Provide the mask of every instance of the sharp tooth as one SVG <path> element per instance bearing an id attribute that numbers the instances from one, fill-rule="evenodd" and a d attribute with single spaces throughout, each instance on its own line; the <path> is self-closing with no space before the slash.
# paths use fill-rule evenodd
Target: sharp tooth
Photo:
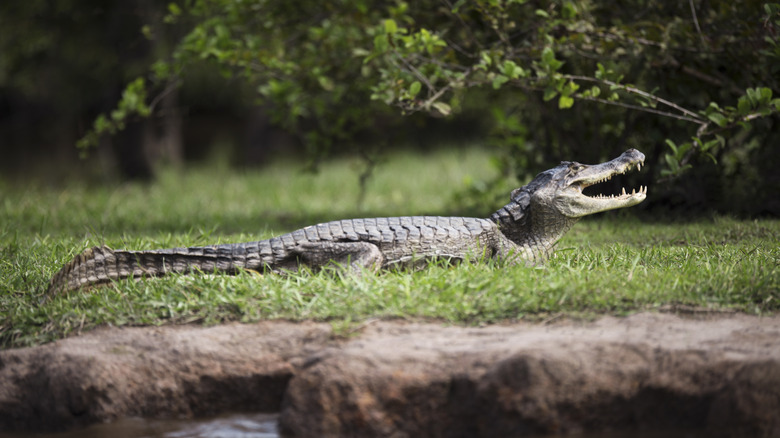
<path id="1" fill-rule="evenodd" d="M 641 171 L 641 163 L 638 163 L 637 166 L 637 170 L 640 171 Z"/>
<path id="2" fill-rule="evenodd" d="M 626 195 L 626 193 L 625 188 L 622 188 L 621 191 L 621 195 L 624 195 L 622 196 Z"/>
<path id="3" fill-rule="evenodd" d="M 631 195 L 635 195 L 636 191 L 635 193 L 635 189 L 632 189 L 632 191 Z"/>

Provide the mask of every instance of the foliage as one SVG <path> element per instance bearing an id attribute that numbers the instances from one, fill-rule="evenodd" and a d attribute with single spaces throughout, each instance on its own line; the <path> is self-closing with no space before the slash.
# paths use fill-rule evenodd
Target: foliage
<path id="1" fill-rule="evenodd" d="M 148 78 L 163 94 L 185 80 L 189 69 L 204 62 L 216 65 L 227 81 L 236 78 L 247 82 L 255 90 L 257 103 L 271 105 L 275 110 L 270 113 L 274 122 L 299 136 L 308 149 L 309 160 L 315 161 L 334 150 L 347 150 L 383 116 L 388 119 L 389 112 L 380 105 L 371 105 L 368 94 L 368 80 L 373 70 L 362 63 L 361 50 L 372 37 L 372 23 L 379 20 L 381 13 L 370 0 L 354 1 L 339 0 L 290 2 L 278 0 L 262 0 L 247 2 L 220 0 L 193 0 L 182 4 L 170 3 L 166 22 L 190 29 L 168 56 L 162 57 L 151 66 Z M 96 120 L 92 131 L 80 143 L 81 148 L 96 145 L 99 135 L 112 132 L 119 121 L 112 114 L 108 125 L 105 116 Z M 128 98 L 140 95 L 140 90 L 135 89 L 124 97 L 119 106 L 127 108 Z M 146 109 L 142 100 L 137 100 L 136 113 L 142 115 Z"/>
<path id="2" fill-rule="evenodd" d="M 144 155 L 130 132 L 123 132 L 103 143 L 100 160 L 79 162 L 73 146 L 91 124 L 95 124 L 101 132 L 115 133 L 139 116 L 149 104 L 145 91 L 136 84 L 135 78 L 147 71 L 157 44 L 146 40 L 138 31 L 144 25 L 151 28 L 162 22 L 160 4 L 143 0 L 129 0 L 121 2 L 107 2 L 100 0 L 65 0 L 54 2 L 31 0 L 0 2 L 0 139 L 0 149 L 3 153 L 0 168 L 3 177 L 33 179 L 33 175 L 52 180 L 64 175 L 85 177 L 98 174 L 129 177 L 128 167 L 135 167 L 132 159 Z M 123 108 L 115 108 L 126 86 Z M 97 143 L 97 132 L 86 135 Z M 102 111 L 107 114 L 96 119 Z"/>
<path id="3" fill-rule="evenodd" d="M 730 308 L 759 315 L 780 311 L 780 221 L 741 221 L 719 218 L 688 223 L 644 223 L 610 212 L 607 219 L 585 219 L 574 227 L 559 244 L 558 256 L 542 267 L 486 265 L 433 266 L 421 272 L 391 272 L 353 276 L 341 272 L 305 273 L 285 277 L 247 272 L 234 277 L 213 275 L 124 281 L 47 300 L 42 296 L 49 278 L 65 263 L 86 247 L 105 244 L 117 248 L 146 249 L 257 240 L 320 221 L 363 215 L 455 214 L 451 200 L 467 178 L 491 176 L 490 156 L 485 150 L 441 151 L 422 158 L 417 154 L 392 155 L 369 184 L 376 195 L 367 200 L 368 212 L 355 212 L 352 200 L 358 190 L 349 177 L 354 158 L 326 162 L 318 175 L 296 172 L 296 162 L 241 174 L 225 169 L 205 168 L 165 173 L 152 185 L 136 183 L 91 187 L 75 184 L 59 189 L 0 186 L 4 196 L 0 204 L 0 348 L 36 344 L 104 325 L 214 324 L 226 321 L 249 322 L 273 318 L 328 320 L 337 325 L 372 318 L 428 318 L 459 324 L 475 324 L 523 319 L 540 320 L 564 315 L 623 314 L 639 310 L 673 310 L 678 305 L 712 312 Z"/>
<path id="4" fill-rule="evenodd" d="M 564 125 L 565 114 L 550 111 L 547 102 L 555 102 L 558 111 L 573 108 L 575 101 L 594 102 L 686 122 L 693 129 L 680 129 L 678 124 L 665 123 L 668 133 L 691 139 L 678 147 L 668 136 L 662 176 L 676 177 L 689 168 L 694 153 L 715 160 L 730 148 L 740 148 L 739 142 L 728 142 L 724 135 L 745 128 L 750 121 L 780 113 L 780 98 L 772 98 L 778 89 L 778 38 L 780 34 L 780 5 L 750 2 L 682 2 L 624 1 L 616 3 L 587 0 L 542 1 L 518 0 L 462 0 L 451 3 L 444 1 L 433 21 L 420 21 L 420 11 L 409 8 L 385 21 L 384 35 L 378 35 L 367 61 L 380 66 L 381 78 L 373 88 L 373 98 L 400 106 L 406 111 L 430 110 L 445 114 L 461 105 L 465 91 L 486 86 L 501 91 L 500 100 L 520 102 L 524 123 L 540 118 L 541 124 Z M 559 139 L 545 139 L 538 133 L 527 140 L 545 145 L 558 156 L 573 156 L 583 146 L 574 147 Z M 619 128 L 623 114 L 612 112 L 596 122 Z M 670 78 L 664 70 L 677 69 L 691 77 Z M 594 136 L 594 128 L 579 128 L 580 139 Z M 523 147 L 513 151 L 523 155 Z M 541 100 L 528 94 L 541 94 Z"/>
<path id="5" fill-rule="evenodd" d="M 151 107 L 147 105 L 145 83 L 144 79 L 139 77 L 127 85 L 117 106 L 111 113 L 109 118 L 105 114 L 101 114 L 94 120 L 94 129 L 88 132 L 77 144 L 78 147 L 84 149 L 91 145 L 97 145 L 100 135 L 105 134 L 114 134 L 124 128 L 127 120 L 132 114 L 136 114 L 142 117 L 148 117 L 151 113 Z"/>
<path id="6" fill-rule="evenodd" d="M 709 188 L 723 192 L 737 180 L 758 174 L 756 185 L 746 185 L 758 208 L 768 208 L 768 194 L 778 187 L 767 176 L 766 161 L 780 155 L 771 145 L 779 140 L 776 127 L 780 110 L 780 5 L 758 1 L 662 2 L 651 0 L 622 0 L 616 3 L 597 0 L 425 0 L 414 2 L 377 0 L 288 2 L 281 0 L 191 0 L 170 4 L 166 21 L 190 30 L 167 56 L 162 57 L 150 68 L 149 81 L 158 92 L 179 83 L 194 64 L 207 61 L 219 67 L 226 78 L 241 78 L 254 86 L 258 100 L 272 106 L 275 121 L 301 137 L 312 161 L 341 150 L 370 152 L 370 145 L 382 145 L 396 120 L 383 104 L 399 106 L 405 114 L 424 112 L 445 118 L 474 106 L 495 120 L 490 142 L 502 144 L 502 169 L 525 180 L 533 169 L 569 157 L 593 163 L 614 156 L 629 145 L 646 152 L 660 182 L 679 178 L 695 166 L 709 172 L 706 162 L 714 163 L 722 177 Z M 80 145 L 95 144 L 99 135 L 121 125 L 113 115 L 100 117 Z M 119 116 L 133 113 L 126 98 L 121 101 Z M 143 97 L 134 81 L 125 97 Z M 677 184 L 682 187 L 703 179 L 699 175 Z M 135 99 L 139 115 L 147 110 L 145 102 Z M 383 133 L 367 139 L 366 133 Z"/>
<path id="7" fill-rule="evenodd" d="M 55 3 L 33 0 L 21 2 L 0 2 L 0 91 L 12 98 L 18 95 L 28 96 L 35 104 L 47 101 L 60 110 L 74 110 L 94 104 L 107 92 L 106 88 L 116 82 L 127 83 L 144 70 L 148 60 L 138 53 L 143 51 L 143 44 L 138 44 L 140 22 L 151 21 L 153 12 L 139 7 L 136 2 L 125 2 L 109 7 L 101 0 L 62 0 Z M 81 87 L 80 82 L 89 81 L 89 87 Z M 106 32 L 107 23 L 112 24 L 110 31 Z"/>

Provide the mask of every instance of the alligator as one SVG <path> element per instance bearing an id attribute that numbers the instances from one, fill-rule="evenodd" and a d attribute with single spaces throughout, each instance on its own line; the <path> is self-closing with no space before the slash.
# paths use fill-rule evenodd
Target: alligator
<path id="1" fill-rule="evenodd" d="M 66 264 L 50 281 L 48 294 L 60 293 L 131 277 L 161 276 L 171 273 L 217 272 L 233 274 L 246 270 L 281 273 L 297 271 L 303 264 L 314 270 L 333 264 L 357 271 L 386 269 L 396 267 L 421 266 L 432 260 L 451 261 L 497 259 L 510 264 L 524 263 L 530 265 L 542 263 L 552 255 L 556 242 L 583 216 L 614 209 L 634 206 L 646 198 L 647 186 L 614 195 L 585 195 L 582 190 L 635 168 L 640 171 L 646 157 L 636 149 L 630 149 L 613 160 L 596 165 L 565 161 L 556 167 L 540 173 L 528 184 L 512 191 L 508 203 L 487 218 L 420 216 L 339 220 L 306 227 L 271 239 L 252 242 L 195 247 L 137 251 L 111 249 L 105 246 L 88 249 Z"/>

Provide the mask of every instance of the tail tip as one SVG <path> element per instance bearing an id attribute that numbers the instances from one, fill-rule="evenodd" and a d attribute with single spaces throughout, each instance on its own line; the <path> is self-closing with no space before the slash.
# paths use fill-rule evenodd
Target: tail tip
<path id="1" fill-rule="evenodd" d="M 92 259 L 97 255 L 105 255 L 114 252 L 110 247 L 103 245 L 89 248 L 77 255 L 69 262 L 62 267 L 50 280 L 46 293 L 47 297 L 55 294 L 69 291 L 80 287 L 82 282 L 76 281 L 73 285 L 71 280 L 78 280 L 78 278 L 74 279 L 70 275 L 76 268 Z"/>

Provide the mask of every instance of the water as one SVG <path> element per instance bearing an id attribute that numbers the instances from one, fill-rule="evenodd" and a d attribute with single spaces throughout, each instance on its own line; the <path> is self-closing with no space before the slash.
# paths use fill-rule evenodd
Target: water
<path id="1" fill-rule="evenodd" d="M 277 426 L 278 414 L 232 414 L 205 419 L 159 420 L 135 418 L 124 419 L 109 423 L 93 425 L 86 428 L 63 433 L 47 434 L 14 433 L 10 434 L 0 432 L 0 438 L 280 438 Z M 710 435 L 699 431 L 668 430 L 664 431 L 603 432 L 572 435 L 578 438 L 703 438 Z M 560 438 L 566 435 L 554 435 L 552 436 L 535 436 L 532 438 Z"/>
<path id="2" fill-rule="evenodd" d="M 0 438 L 279 438 L 277 424 L 278 414 L 231 414 L 207 419 L 167 420 L 161 420 L 134 418 L 124 419 L 109 423 L 92 425 L 86 428 L 62 433 L 50 434 L 13 433 L 9 434 L 0 432 Z"/>

